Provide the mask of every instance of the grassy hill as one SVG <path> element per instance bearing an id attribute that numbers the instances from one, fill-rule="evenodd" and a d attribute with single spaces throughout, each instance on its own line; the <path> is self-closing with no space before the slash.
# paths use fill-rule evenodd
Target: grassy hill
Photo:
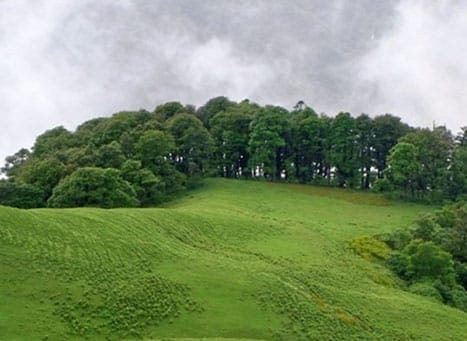
<path id="1" fill-rule="evenodd" d="M 388 202 L 378 196 L 317 187 L 215 179 L 211 179 L 201 188 L 163 208 L 104 210 L 100 209 L 22 210 L 0 207 L 0 340 L 118 339 L 243 340 L 363 340 L 467 340 L 467 314 L 423 297 L 403 291 L 398 280 L 383 265 L 363 259 L 350 248 L 351 241 L 356 237 L 381 233 L 407 226 L 419 213 L 431 209 L 423 206 Z"/>

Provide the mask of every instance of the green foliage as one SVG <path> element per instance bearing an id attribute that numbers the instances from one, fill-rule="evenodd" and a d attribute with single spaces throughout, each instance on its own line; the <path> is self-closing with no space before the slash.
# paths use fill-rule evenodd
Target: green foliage
<path id="1" fill-rule="evenodd" d="M 436 201 L 442 198 L 442 193 L 446 188 L 448 180 L 448 174 L 449 160 L 453 146 L 453 138 L 450 132 L 444 127 L 433 127 L 433 130 L 423 129 L 410 133 L 401 138 L 401 141 L 413 144 L 417 149 L 417 160 L 419 168 L 416 180 L 418 189 L 425 192 L 429 189 L 429 196 L 431 200 Z"/>
<path id="2" fill-rule="evenodd" d="M 96 206 L 107 208 L 120 207 L 132 207 L 138 204 L 134 190 L 129 183 L 122 179 L 118 170 L 110 168 L 105 169 L 89 167 L 85 167 L 79 169 L 67 177 L 62 180 L 54 190 L 52 195 L 48 201 L 49 207 L 73 207 Z"/>
<path id="3" fill-rule="evenodd" d="M 400 118 L 389 114 L 374 117 L 373 129 L 374 133 L 374 138 L 372 144 L 374 163 L 374 165 L 377 169 L 377 178 L 383 178 L 383 172 L 387 167 L 387 158 L 391 150 L 397 143 L 400 137 L 401 137 L 408 133 L 411 129 L 407 124 L 402 123 Z"/>
<path id="4" fill-rule="evenodd" d="M 409 292 L 430 298 L 437 302 L 443 302 L 443 298 L 438 290 L 434 287 L 432 282 L 417 282 L 413 284 L 408 288 Z"/>
<path id="5" fill-rule="evenodd" d="M 330 129 L 328 119 L 311 114 L 306 116 L 301 120 L 296 122 L 292 121 L 291 134 L 291 140 L 290 144 L 294 154 L 294 158 L 295 178 L 303 182 L 316 182 L 328 173 L 330 162 L 328 158 L 328 136 Z M 301 110 L 300 116 L 304 116 Z M 294 116 L 294 120 L 298 119 Z"/>
<path id="6" fill-rule="evenodd" d="M 175 143 L 173 137 L 169 135 L 162 131 L 156 131 L 148 131 L 143 134 L 139 139 L 135 147 L 136 152 L 144 167 L 156 169 L 160 165 L 167 162 L 167 158 L 169 154 L 175 150 Z"/>
<path id="7" fill-rule="evenodd" d="M 465 236 L 464 232 L 466 219 L 466 204 L 457 204 L 455 205 L 447 206 L 430 214 L 423 215 L 416 220 L 414 228 L 403 231 L 397 231 L 389 235 L 384 235 L 382 239 L 386 241 L 394 250 L 386 263 L 390 269 L 403 279 L 408 281 L 414 285 L 423 281 L 423 285 L 417 286 L 421 291 L 425 290 L 429 293 L 432 287 L 436 289 L 441 297 L 443 302 L 466 311 L 465 301 L 467 296 L 465 290 L 467 283 L 467 266 L 465 262 Z M 430 283 L 430 289 L 425 288 Z"/>
<path id="8" fill-rule="evenodd" d="M 451 167 L 450 167 L 452 179 L 448 186 L 451 198 L 456 198 L 466 194 L 467 192 L 467 144 L 462 145 L 457 145 L 453 152 L 452 159 Z"/>
<path id="9" fill-rule="evenodd" d="M 17 183 L 6 181 L 2 180 L 4 181 L 0 181 L 0 205 L 2 205 L 20 208 L 31 208 L 42 207 L 44 204 L 44 197 L 45 195 L 43 191 L 32 185 L 27 184 Z"/>
<path id="10" fill-rule="evenodd" d="M 427 241 L 435 241 L 439 244 L 441 244 L 442 240 L 440 236 L 441 232 L 441 227 L 435 222 L 433 218 L 429 213 L 418 218 L 415 222 L 415 227 L 412 232 L 412 238 Z"/>
<path id="11" fill-rule="evenodd" d="M 67 130 L 64 127 L 60 126 L 53 129 L 47 131 L 41 135 L 37 137 L 37 138 L 33 147 L 33 155 L 37 157 L 42 157 L 45 155 L 54 153 L 58 150 L 62 150 L 73 145 L 73 137 L 72 133 Z"/>
<path id="12" fill-rule="evenodd" d="M 120 168 L 122 164 L 125 160 L 125 156 L 119 143 L 113 140 L 110 144 L 104 145 L 99 148 L 97 152 L 96 159 L 96 166 L 103 168 Z"/>
<path id="13" fill-rule="evenodd" d="M 250 178 L 344 187 L 385 193 L 390 197 L 435 203 L 467 197 L 467 157 L 464 128 L 455 139 L 446 128 L 414 129 L 401 122 L 400 118 L 388 114 L 372 118 L 364 113 L 355 118 L 350 113 L 342 112 L 333 117 L 319 114 L 300 100 L 292 111 L 269 105 L 261 106 L 246 99 L 238 103 L 221 96 L 211 99 L 200 108 L 175 102 L 160 104 L 152 113 L 145 110 L 119 112 L 109 117 L 92 119 L 82 124 L 73 132 L 61 127 L 49 130 L 38 136 L 31 151 L 23 148 L 13 155 L 7 157 L 2 171 L 11 182 L 26 183 L 44 191 L 43 207 L 60 180 L 83 167 L 113 168 L 121 170 L 125 162 L 134 160 L 141 163 L 142 172 L 132 184 L 137 190 L 141 205 L 150 205 L 167 201 L 176 192 L 199 185 L 205 177 L 215 174 L 225 177 Z M 150 183 L 148 190 L 143 186 L 142 182 Z"/>
<path id="14" fill-rule="evenodd" d="M 405 248 L 405 253 L 409 256 L 408 271 L 415 280 L 429 279 L 434 280 L 438 279 L 445 283 L 452 283 L 454 280 L 454 263 L 451 255 L 432 242 L 423 242 L 415 240 Z"/>
<path id="15" fill-rule="evenodd" d="M 141 161 L 127 160 L 123 165 L 121 171 L 122 177 L 132 185 L 135 190 L 141 206 L 148 206 L 161 203 L 166 199 L 163 186 L 164 185 L 162 179 L 154 174 L 149 168 L 142 168 Z"/>
<path id="16" fill-rule="evenodd" d="M 457 259 L 462 262 L 467 262 L 467 204 L 465 204 L 460 206 L 455 209 L 456 216 L 449 234 L 449 239 L 447 243 L 447 248 L 453 255 Z"/>
<path id="17" fill-rule="evenodd" d="M 455 265 L 455 269 L 458 283 L 464 287 L 467 291 L 467 263 L 463 263 L 457 262 Z"/>
<path id="18" fill-rule="evenodd" d="M 27 160 L 30 156 L 30 152 L 29 150 L 25 148 L 21 148 L 19 151 L 14 154 L 10 156 L 7 156 L 5 160 L 5 166 L 1 168 L 1 172 L 8 176 L 10 179 L 14 178 L 15 174 Z"/>
<path id="19" fill-rule="evenodd" d="M 234 102 L 230 101 L 227 97 L 221 96 L 210 99 L 206 104 L 205 104 L 199 108 L 196 112 L 197 116 L 199 117 L 206 127 L 210 128 L 210 119 L 220 112 L 225 111 L 230 107 L 234 106 Z"/>
<path id="20" fill-rule="evenodd" d="M 164 121 L 178 114 L 184 113 L 188 113 L 189 111 L 179 102 L 167 102 L 167 103 L 157 106 L 154 112 L 156 116 L 156 117 L 163 121 Z"/>
<path id="21" fill-rule="evenodd" d="M 401 278 L 405 280 L 409 280 L 413 274 L 409 273 L 409 268 L 410 260 L 409 256 L 403 253 L 397 252 L 392 252 L 388 258 L 387 259 L 386 263 L 389 268 Z"/>
<path id="22" fill-rule="evenodd" d="M 371 170 L 373 163 L 374 149 L 373 151 L 372 145 L 374 145 L 375 133 L 374 121 L 366 114 L 362 114 L 355 119 L 355 128 L 357 136 L 356 138 L 357 150 L 356 158 L 360 175 L 360 188 L 365 189 L 369 189 L 373 178 Z"/>
<path id="23" fill-rule="evenodd" d="M 266 106 L 264 109 L 260 110 L 250 124 L 250 138 L 249 143 L 250 163 L 250 167 L 256 176 L 274 180 L 280 179 L 283 159 L 280 158 L 283 148 L 286 144 L 285 137 L 287 126 L 286 110 L 280 107 Z"/>
<path id="24" fill-rule="evenodd" d="M 452 290 L 450 294 L 451 298 L 451 302 L 448 303 L 450 303 L 455 307 L 467 312 L 467 293 L 466 289 L 460 286 L 455 286 Z"/>
<path id="25" fill-rule="evenodd" d="M 249 103 L 243 103 L 236 106 L 230 106 L 224 111 L 218 113 L 210 119 L 210 124 L 211 128 L 210 132 L 217 148 L 215 152 L 216 162 L 220 175 L 228 177 L 238 177 L 248 175 L 247 170 L 249 157 L 248 147 L 250 132 L 250 124 L 255 113 L 258 109 L 256 106 Z"/>
<path id="26" fill-rule="evenodd" d="M 386 170 L 385 175 L 391 184 L 403 191 L 406 195 L 410 195 L 414 199 L 417 189 L 417 180 L 419 176 L 420 166 L 417 160 L 418 156 L 418 151 L 416 146 L 412 144 L 404 142 L 400 142 L 390 152 L 388 159 L 389 168 Z"/>
<path id="27" fill-rule="evenodd" d="M 211 136 L 200 120 L 196 116 L 189 114 L 178 114 L 170 119 L 167 123 L 168 130 L 174 138 L 175 144 L 176 145 L 174 159 L 179 170 L 189 176 L 204 175 L 208 170 L 212 155 L 214 151 L 214 143 Z"/>
<path id="28" fill-rule="evenodd" d="M 66 175 L 66 171 L 65 164 L 56 157 L 52 156 L 44 158 L 30 158 L 18 172 L 15 178 L 16 181 L 29 184 L 34 186 L 41 190 L 45 193 L 45 197 L 47 198 L 51 195 L 52 191 L 62 177 Z"/>
<path id="29" fill-rule="evenodd" d="M 331 162 L 336 168 L 336 177 L 337 185 L 340 187 L 348 186 L 354 188 L 357 174 L 357 153 L 356 138 L 357 134 L 355 124 L 355 119 L 348 113 L 339 113 L 333 121 L 332 123 L 330 140 L 331 148 Z"/>
<path id="30" fill-rule="evenodd" d="M 362 236 L 352 240 L 351 246 L 354 251 L 358 254 L 364 258 L 368 260 L 386 260 L 390 255 L 390 248 L 383 242 L 370 236 Z"/>

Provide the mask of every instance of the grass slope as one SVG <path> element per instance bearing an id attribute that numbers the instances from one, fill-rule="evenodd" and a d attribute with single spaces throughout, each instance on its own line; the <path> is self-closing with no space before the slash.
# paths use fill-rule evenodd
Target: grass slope
<path id="1" fill-rule="evenodd" d="M 124 339 L 235 340 L 340 340 L 467 340 L 467 314 L 402 290 L 396 278 L 380 264 L 368 261 L 354 253 L 349 246 L 354 237 L 385 232 L 406 226 L 427 207 L 387 202 L 375 195 L 306 186 L 210 179 L 205 186 L 164 208 L 103 210 L 99 209 L 21 210 L 0 207 L 0 340 Z"/>

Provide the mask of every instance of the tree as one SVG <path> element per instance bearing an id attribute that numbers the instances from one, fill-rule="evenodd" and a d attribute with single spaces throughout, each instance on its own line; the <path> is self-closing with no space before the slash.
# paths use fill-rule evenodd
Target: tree
<path id="1" fill-rule="evenodd" d="M 152 119 L 153 115 L 147 111 L 143 110 L 138 111 L 125 111 L 117 113 L 103 122 L 102 127 L 102 131 L 97 131 L 98 135 L 94 135 L 94 139 L 96 146 L 101 146 L 106 145 L 119 140 L 124 133 L 129 132 L 144 124 Z"/>
<path id="2" fill-rule="evenodd" d="M 387 167 L 387 157 L 389 154 L 391 149 L 397 144 L 399 139 L 410 131 L 412 129 L 406 124 L 402 123 L 399 117 L 388 114 L 377 116 L 373 119 L 374 125 L 374 140 L 373 144 L 374 152 L 374 163 L 377 170 L 378 179 L 383 177 L 383 172 Z"/>
<path id="3" fill-rule="evenodd" d="M 297 122 L 292 122 L 291 144 L 294 157 L 295 175 L 300 182 L 309 182 L 319 177 L 323 177 L 326 175 L 325 170 L 325 162 L 326 140 L 328 132 L 324 120 L 316 115 L 312 114 Z"/>
<path id="4" fill-rule="evenodd" d="M 27 184 L 16 183 L 9 181 L 2 180 L 4 181 L 0 181 L 0 205 L 2 205 L 26 209 L 31 208 L 36 208 L 45 206 L 45 199 L 44 201 L 45 193 L 33 185 Z"/>
<path id="5" fill-rule="evenodd" d="M 62 126 L 60 126 L 55 128 L 48 130 L 44 133 L 38 136 L 32 149 L 33 151 L 33 156 L 40 157 L 44 157 L 45 154 L 52 154 L 59 150 L 62 150 L 73 145 L 73 134 L 66 129 Z"/>
<path id="6" fill-rule="evenodd" d="M 467 205 L 463 205 L 455 209 L 456 215 L 453 225 L 449 232 L 448 251 L 458 260 L 462 262 L 467 262 Z"/>
<path id="7" fill-rule="evenodd" d="M 175 193 L 184 188 L 185 176 L 176 169 L 171 158 L 174 154 L 176 150 L 174 139 L 171 135 L 161 131 L 154 130 L 145 132 L 140 138 L 135 147 L 137 157 L 141 161 L 142 167 L 150 170 L 156 177 L 160 178 L 160 187 L 163 194 L 167 195 Z"/>
<path id="8" fill-rule="evenodd" d="M 207 128 L 210 128 L 210 119 L 218 113 L 226 110 L 230 107 L 235 105 L 235 103 L 231 101 L 225 96 L 220 96 L 211 99 L 202 106 L 198 108 L 196 114 Z"/>
<path id="9" fill-rule="evenodd" d="M 203 175 L 208 171 L 210 162 L 214 151 L 214 143 L 211 136 L 200 120 L 196 116 L 189 114 L 177 114 L 167 122 L 167 126 L 168 130 L 174 138 L 176 148 L 173 157 L 177 166 L 178 170 L 189 176 L 199 176 Z"/>
<path id="10" fill-rule="evenodd" d="M 154 113 L 159 120 L 164 121 L 178 114 L 184 113 L 188 113 L 193 109 L 184 107 L 180 102 L 167 102 L 167 103 L 160 105 L 155 108 Z"/>
<path id="11" fill-rule="evenodd" d="M 65 174 L 65 165 L 55 157 L 50 156 L 42 159 L 34 158 L 29 159 L 19 171 L 15 179 L 18 183 L 25 183 L 30 184 L 41 190 L 45 193 L 45 198 L 48 198 L 52 193 L 53 188 L 57 185 L 60 180 Z"/>
<path id="12" fill-rule="evenodd" d="M 155 120 L 154 115 L 144 110 L 137 111 L 125 111 L 119 112 L 107 118 L 98 118 L 87 121 L 78 127 L 74 134 L 74 141 L 76 146 L 85 147 L 83 146 L 92 145 L 98 147 L 111 143 L 115 141 L 119 142 L 122 137 L 122 135 L 130 133 L 142 126 L 143 126 L 152 120 Z"/>
<path id="13" fill-rule="evenodd" d="M 348 113 L 339 113 L 332 122 L 331 135 L 330 134 L 331 152 L 331 162 L 333 167 L 335 167 L 336 178 L 338 186 L 342 187 L 347 186 L 352 187 L 355 185 L 356 177 L 358 171 L 357 158 L 356 136 L 355 119 Z"/>
<path id="14" fill-rule="evenodd" d="M 432 130 L 426 129 L 420 129 L 404 136 L 400 141 L 413 144 L 417 150 L 417 162 L 419 165 L 418 177 L 416 179 L 417 185 L 421 195 L 427 196 L 432 201 L 440 201 L 444 198 L 449 186 L 449 165 L 453 148 L 453 138 L 450 132 L 444 127 L 436 127 Z"/>
<path id="15" fill-rule="evenodd" d="M 252 121 L 250 125 L 249 154 L 250 152 L 250 167 L 256 176 L 264 177 L 273 180 L 280 179 L 283 169 L 284 153 L 283 149 L 286 145 L 285 136 L 288 124 L 286 115 L 287 111 L 280 107 L 267 106 L 259 111 Z"/>
<path id="16" fill-rule="evenodd" d="M 467 195 L 467 127 L 464 127 L 462 131 L 457 135 L 451 162 L 450 161 L 449 180 L 447 186 L 450 198 L 453 199 L 460 198 Z"/>
<path id="17" fill-rule="evenodd" d="M 25 148 L 21 148 L 19 151 L 14 154 L 10 156 L 7 156 L 5 160 L 5 165 L 1 170 L 1 172 L 5 174 L 6 176 L 10 178 L 14 177 L 15 174 L 20 167 L 27 161 L 31 154 L 29 150 Z"/>
<path id="18" fill-rule="evenodd" d="M 443 250 L 433 242 L 422 242 L 415 240 L 406 247 L 405 253 L 409 255 L 409 260 L 408 269 L 415 280 L 427 279 L 434 280 L 438 279 L 445 283 L 454 283 L 454 263 L 451 255 Z"/>
<path id="19" fill-rule="evenodd" d="M 85 167 L 77 170 L 69 176 L 64 178 L 53 191 L 53 195 L 49 199 L 47 204 L 51 207 L 77 207 L 92 206 L 105 208 L 126 207 L 133 207 L 138 205 L 135 191 L 129 183 L 121 178 L 120 171 L 116 169 L 108 168 Z"/>
<path id="20" fill-rule="evenodd" d="M 412 198 L 415 198 L 415 194 L 417 189 L 417 180 L 419 177 L 420 169 L 420 165 L 418 162 L 418 149 L 412 144 L 404 142 L 400 142 L 396 146 L 392 148 L 388 157 L 388 168 L 385 172 L 385 175 L 391 184 L 396 188 L 400 189 L 406 196 L 409 192 Z"/>
<path id="21" fill-rule="evenodd" d="M 366 114 L 362 114 L 357 117 L 355 121 L 357 153 L 356 157 L 360 176 L 360 188 L 369 190 L 372 178 L 371 169 L 374 163 L 373 159 L 374 141 L 374 123 L 370 117 Z"/>
<path id="22" fill-rule="evenodd" d="M 156 169 L 158 165 L 168 162 L 168 158 L 175 150 L 175 143 L 173 138 L 171 135 L 161 131 L 154 130 L 145 132 L 139 139 L 135 147 L 137 156 L 141 161 L 143 166 L 150 169 Z"/>
<path id="23" fill-rule="evenodd" d="M 121 145 L 117 141 L 113 141 L 106 145 L 101 146 L 97 151 L 96 161 L 95 166 L 103 168 L 119 168 L 125 160 L 125 157 L 122 151 Z"/>
<path id="24" fill-rule="evenodd" d="M 243 102 L 239 105 L 235 106 L 231 106 L 224 111 L 218 112 L 210 121 L 211 133 L 216 147 L 215 160 L 221 175 L 228 177 L 239 177 L 248 175 L 246 171 L 249 158 L 248 146 L 250 131 L 250 125 L 255 113 L 258 109 L 258 106 Z"/>
<path id="25" fill-rule="evenodd" d="M 467 147 L 467 126 L 464 126 L 463 128 L 462 126 L 460 132 L 456 135 L 455 140 L 459 147 Z"/>
<path id="26" fill-rule="evenodd" d="M 147 168 L 142 168 L 141 162 L 136 160 L 128 160 L 122 165 L 121 172 L 122 178 L 129 182 L 135 190 L 136 194 L 141 206 L 147 206 L 157 204 L 161 202 L 166 198 L 165 194 L 164 183 L 161 177 L 156 176 L 152 171 Z"/>

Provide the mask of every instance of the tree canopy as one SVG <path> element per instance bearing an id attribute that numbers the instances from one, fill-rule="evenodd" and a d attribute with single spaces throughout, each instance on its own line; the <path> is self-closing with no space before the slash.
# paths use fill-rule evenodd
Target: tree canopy
<path id="1" fill-rule="evenodd" d="M 39 136 L 30 150 L 25 148 L 6 158 L 2 172 L 8 177 L 2 184 L 6 194 L 0 197 L 0 204 L 22 207 L 39 207 L 58 202 L 57 196 L 64 197 L 66 190 L 73 191 L 71 184 L 76 177 L 88 181 L 97 179 L 98 170 L 113 170 L 105 176 L 120 172 L 113 179 L 121 179 L 131 187 L 136 199 L 131 205 L 149 206 L 160 203 L 192 185 L 203 176 L 216 176 L 326 185 L 357 189 L 382 191 L 402 199 L 435 202 L 460 199 L 467 196 L 467 127 L 463 129 L 455 136 L 443 126 L 430 129 L 413 128 L 402 122 L 399 117 L 389 114 L 372 117 L 364 113 L 356 117 L 347 112 L 341 112 L 334 117 L 318 113 L 300 100 L 291 112 L 281 107 L 268 105 L 262 106 L 247 100 L 236 102 L 220 95 L 197 108 L 174 101 L 159 105 L 151 112 L 144 110 L 119 112 L 110 117 L 96 118 L 83 123 L 73 132 L 61 126 L 48 130 Z M 11 193 L 31 194 L 34 199 L 29 202 L 11 200 Z M 92 205 L 110 207 L 113 203 L 94 201 Z M 83 167 L 88 177 L 84 177 Z"/>

